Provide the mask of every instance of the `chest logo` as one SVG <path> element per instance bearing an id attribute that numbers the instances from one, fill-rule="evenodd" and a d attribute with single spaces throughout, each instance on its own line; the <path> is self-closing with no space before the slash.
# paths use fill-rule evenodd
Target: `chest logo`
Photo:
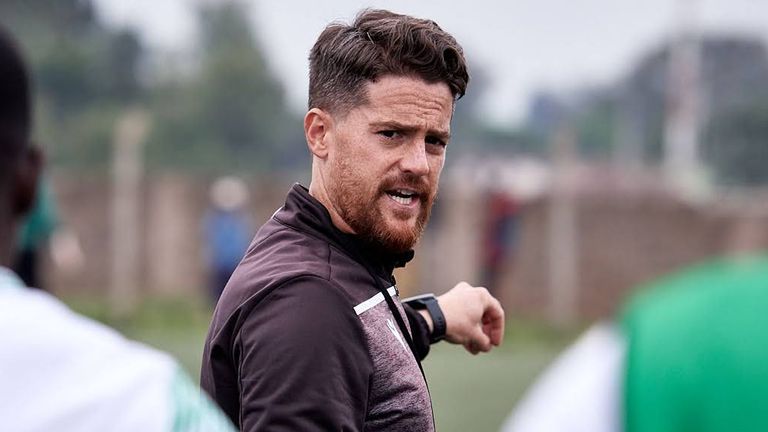
<path id="1" fill-rule="evenodd" d="M 403 340 L 401 335 L 398 331 L 392 320 L 388 318 L 387 321 L 387 325 L 390 330 L 397 340 L 402 346 L 405 350 L 407 348 L 404 341 Z"/>

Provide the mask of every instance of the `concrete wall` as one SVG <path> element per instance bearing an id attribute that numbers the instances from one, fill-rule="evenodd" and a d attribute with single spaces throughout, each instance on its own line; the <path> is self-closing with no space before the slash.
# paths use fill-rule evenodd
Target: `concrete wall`
<path id="1" fill-rule="evenodd" d="M 574 202 L 576 237 L 576 269 L 574 315 L 578 320 L 609 316 L 636 285 L 685 265 L 719 254 L 768 248 L 768 212 L 749 214 L 715 205 L 701 206 L 688 205 L 658 193 L 579 193 Z M 200 226 L 207 205 L 209 180 L 174 174 L 146 177 L 141 187 L 140 271 L 135 278 L 137 292 L 196 296 L 204 292 L 208 275 Z M 404 269 L 396 271 L 399 286 L 405 295 L 427 292 L 443 293 L 462 280 L 479 285 L 482 223 L 484 207 L 481 194 L 461 182 L 446 183 L 442 189 L 432 222 L 417 248 L 417 258 Z M 58 173 L 52 179 L 61 221 L 79 235 L 86 258 L 84 270 L 69 274 L 53 267 L 48 277 L 49 284 L 55 291 L 103 293 L 109 288 L 111 267 L 110 180 L 104 177 Z M 551 200 L 544 197 L 523 206 L 520 215 L 518 242 L 504 269 L 501 297 L 510 315 L 551 318 L 550 235 Z M 283 202 L 292 182 L 284 179 L 250 179 L 250 210 L 255 228 L 260 226 Z"/>
<path id="2" fill-rule="evenodd" d="M 595 195 L 585 194 L 577 198 L 575 207 L 577 239 L 576 252 L 576 298 L 574 306 L 576 318 L 589 320 L 611 316 L 636 286 L 669 272 L 702 260 L 721 255 L 756 251 L 768 248 L 768 215 L 747 216 L 733 211 L 723 211 L 718 205 L 696 206 L 682 203 L 668 196 L 652 194 L 622 195 L 611 194 Z M 526 205 L 522 213 L 520 242 L 515 259 L 509 263 L 506 279 L 505 303 L 510 314 L 550 318 L 549 309 L 551 288 L 548 272 L 550 255 L 547 224 L 550 207 L 547 198 Z"/>
<path id="3" fill-rule="evenodd" d="M 163 174 L 143 179 L 139 201 L 140 239 L 139 270 L 135 278 L 136 291 L 140 294 L 152 293 L 180 295 L 201 293 L 205 288 L 208 276 L 202 233 L 202 222 L 208 204 L 208 191 L 211 179 L 202 179 L 176 174 Z M 52 185 L 61 224 L 75 232 L 80 240 L 85 257 L 84 269 L 73 273 L 49 265 L 48 284 L 55 292 L 80 293 L 103 293 L 108 290 L 111 279 L 112 238 L 110 197 L 111 189 L 109 177 L 94 175 L 77 175 L 70 173 L 58 173 L 52 176 Z M 283 202 L 284 195 L 292 184 L 253 179 L 248 182 L 251 196 L 249 209 L 254 227 L 258 228 Z"/>

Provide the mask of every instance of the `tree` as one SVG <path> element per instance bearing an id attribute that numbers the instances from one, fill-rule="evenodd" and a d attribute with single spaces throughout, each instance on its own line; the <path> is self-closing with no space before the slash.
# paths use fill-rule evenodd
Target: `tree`
<path id="1" fill-rule="evenodd" d="M 158 114 L 157 130 L 152 140 L 151 156 L 156 163 L 214 169 L 258 171 L 270 169 L 285 151 L 298 148 L 305 154 L 301 141 L 287 131 L 298 126 L 299 122 L 289 126 L 294 119 L 287 109 L 282 88 L 269 69 L 263 53 L 256 42 L 243 3 L 231 1 L 204 5 L 198 10 L 201 34 L 199 70 L 188 81 L 167 83 L 159 91 L 156 106 Z"/>
<path id="2" fill-rule="evenodd" d="M 701 38 L 701 94 L 707 118 L 701 120 L 705 123 L 720 123 L 723 118 L 732 115 L 733 111 L 756 104 L 758 100 L 768 95 L 768 55 L 765 47 L 760 40 L 747 37 L 710 36 Z M 637 120 L 634 124 L 636 129 L 632 133 L 642 138 L 643 152 L 648 160 L 657 161 L 661 158 L 663 150 L 663 126 L 667 101 L 667 95 L 670 47 L 665 46 L 651 52 L 634 70 L 624 84 L 622 103 L 629 114 Z M 717 161 L 710 159 L 714 153 L 704 153 L 705 163 L 716 165 Z"/>
<path id="3" fill-rule="evenodd" d="M 144 90 L 138 76 L 139 67 L 145 53 L 138 38 L 132 31 L 111 29 L 100 22 L 92 1 L 86 0 L 5 0 L 0 3 L 0 23 L 9 28 L 22 45 L 34 76 L 37 114 L 36 138 L 49 146 L 49 153 L 55 164 L 82 167 L 104 167 L 110 160 L 111 132 L 116 116 L 122 107 L 142 97 Z"/>
<path id="4" fill-rule="evenodd" d="M 768 98 L 757 104 L 733 110 L 728 113 L 717 118 L 709 127 L 705 136 L 703 152 L 707 160 L 711 161 L 711 165 L 720 182 L 727 185 L 746 186 L 768 185 L 768 169 L 766 165 L 768 161 Z"/>

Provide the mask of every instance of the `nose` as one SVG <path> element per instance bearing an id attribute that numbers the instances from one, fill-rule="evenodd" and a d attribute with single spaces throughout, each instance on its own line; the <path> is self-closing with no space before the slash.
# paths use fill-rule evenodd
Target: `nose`
<path id="1" fill-rule="evenodd" d="M 413 140 L 413 141 L 402 147 L 404 152 L 400 161 L 400 167 L 403 172 L 408 172 L 420 176 L 424 176 L 428 174 L 430 170 L 425 144 L 423 141 Z"/>

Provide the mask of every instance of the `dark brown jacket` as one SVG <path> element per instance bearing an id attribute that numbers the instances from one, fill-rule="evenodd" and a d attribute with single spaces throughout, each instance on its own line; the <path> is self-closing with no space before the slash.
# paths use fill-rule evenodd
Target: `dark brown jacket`
<path id="1" fill-rule="evenodd" d="M 245 431 L 265 430 L 274 431 L 432 431 L 434 427 L 430 397 L 418 361 L 429 351 L 429 337 L 426 322 L 418 313 L 400 302 L 392 271 L 412 258 L 413 253 L 394 255 L 376 252 L 356 238 L 335 228 L 325 207 L 312 197 L 305 188 L 296 184 L 288 194 L 285 205 L 258 231 L 247 253 L 228 283 L 216 308 L 205 346 L 200 384 L 221 406 L 236 425 Z M 402 323 L 410 329 L 414 347 L 412 351 L 392 312 L 394 306 L 400 315 Z M 389 307 L 382 290 L 387 290 L 394 301 Z"/>

